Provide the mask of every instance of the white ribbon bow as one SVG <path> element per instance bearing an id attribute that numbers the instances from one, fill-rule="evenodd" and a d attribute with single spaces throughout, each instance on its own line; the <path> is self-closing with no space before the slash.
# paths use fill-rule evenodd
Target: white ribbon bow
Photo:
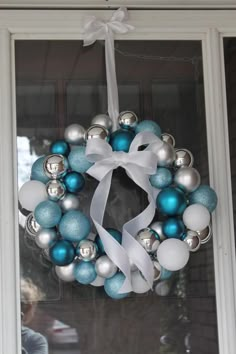
<path id="1" fill-rule="evenodd" d="M 132 291 L 130 264 L 130 258 L 141 272 L 151 288 L 153 283 L 154 275 L 154 268 L 150 257 L 141 245 L 136 241 L 135 237 L 138 231 L 148 226 L 151 222 L 155 214 L 155 200 L 153 196 L 153 190 L 148 177 L 156 172 L 157 162 L 158 158 L 155 152 L 159 150 L 163 144 L 161 140 L 151 132 L 143 132 L 136 135 L 130 146 L 129 152 L 113 152 L 111 147 L 106 141 L 99 139 L 92 139 L 87 141 L 86 154 L 88 160 L 96 163 L 86 172 L 95 178 L 100 182 L 95 192 L 91 202 L 90 215 L 101 238 L 105 251 L 108 256 L 124 274 L 126 278 L 124 283 L 119 292 L 124 293 Z M 124 168 L 131 179 L 148 194 L 149 204 L 146 209 L 133 219 L 124 224 L 122 232 L 122 246 L 106 231 L 102 225 L 106 206 L 111 184 L 113 170 L 120 166 Z M 142 151 L 138 151 L 139 147 L 143 145 L 148 145 L 146 149 Z"/>
<path id="2" fill-rule="evenodd" d="M 117 120 L 119 113 L 119 104 L 117 83 L 116 74 L 115 62 L 114 39 L 114 33 L 126 34 L 129 31 L 134 29 L 134 27 L 124 22 L 128 20 L 128 12 L 126 8 L 120 8 L 114 12 L 110 20 L 106 22 L 99 20 L 94 16 L 88 17 L 84 25 L 84 46 L 88 46 L 94 43 L 98 39 L 105 39 L 105 48 L 106 70 L 107 85 L 108 105 L 108 113 L 113 122 L 113 131 L 117 129 Z"/>

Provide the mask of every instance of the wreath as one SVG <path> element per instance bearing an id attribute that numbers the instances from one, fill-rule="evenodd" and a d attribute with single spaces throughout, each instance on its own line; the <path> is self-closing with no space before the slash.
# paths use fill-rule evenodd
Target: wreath
<path id="1" fill-rule="evenodd" d="M 149 120 L 140 121 L 135 113 L 131 111 L 119 112 L 114 53 L 114 32 L 125 33 L 134 28 L 127 24 L 127 9 L 118 9 L 109 22 L 98 21 L 95 17 L 89 18 L 85 25 L 85 45 L 90 45 L 103 34 L 105 40 L 108 98 L 108 114 L 99 114 L 92 119 L 91 126 L 86 131 L 80 124 L 72 124 L 66 128 L 63 140 L 58 140 L 52 143 L 49 154 L 41 157 L 34 162 L 31 172 L 31 179 L 22 186 L 19 192 L 19 205 L 30 212 L 26 221 L 26 230 L 32 234 L 38 247 L 48 251 L 51 262 L 55 265 L 55 270 L 58 277 L 66 282 L 75 281 L 85 285 L 102 286 L 109 297 L 116 299 L 127 297 L 130 292 L 144 293 L 158 286 L 157 282 L 171 277 L 174 272 L 183 268 L 188 262 L 190 253 L 196 251 L 211 238 L 210 214 L 217 206 L 217 197 L 215 191 L 207 185 L 201 184 L 200 174 L 193 166 L 193 154 L 185 148 L 176 149 L 174 136 L 163 132 L 156 122 Z M 111 184 L 113 171 L 121 166 L 131 180 L 147 194 L 148 205 L 139 215 L 125 223 L 121 230 L 103 227 L 103 220 Z M 86 215 L 80 211 L 79 194 L 85 184 L 85 173 L 99 181 L 94 192 L 90 207 L 90 215 Z M 98 233 L 92 234 L 92 223 Z"/>

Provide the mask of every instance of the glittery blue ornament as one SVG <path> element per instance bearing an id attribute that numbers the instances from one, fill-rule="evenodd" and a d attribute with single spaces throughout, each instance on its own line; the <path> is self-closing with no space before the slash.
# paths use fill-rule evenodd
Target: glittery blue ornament
<path id="1" fill-rule="evenodd" d="M 168 187 L 164 189 L 158 194 L 156 201 L 158 211 L 165 215 L 173 216 L 182 214 L 186 207 L 187 207 L 187 203 L 185 195 L 182 191 L 176 188 L 170 187 Z"/>
<path id="2" fill-rule="evenodd" d="M 135 133 L 137 134 L 141 132 L 146 131 L 150 132 L 154 134 L 160 138 L 161 138 L 161 130 L 158 124 L 155 122 L 151 120 L 146 120 L 142 121 L 137 125 L 135 129 Z"/>
<path id="3" fill-rule="evenodd" d="M 45 156 L 43 156 L 39 158 L 33 163 L 31 171 L 31 180 L 36 180 L 46 184 L 50 179 L 45 173 L 44 170 L 44 162 Z"/>
<path id="4" fill-rule="evenodd" d="M 117 230 L 112 228 L 108 228 L 106 229 L 114 239 L 121 244 L 122 238 L 122 233 Z M 97 243 L 98 249 L 100 254 L 104 254 L 105 252 L 103 244 L 101 239 L 98 233 L 95 239 L 96 245 Z"/>
<path id="5" fill-rule="evenodd" d="M 201 204 L 206 207 L 209 211 L 209 212 L 213 212 L 215 209 L 216 208 L 218 199 L 216 194 L 215 192 L 210 186 L 206 185 L 200 185 L 194 192 L 189 195 L 189 200 L 190 204 L 196 204 L 194 203 Z"/>
<path id="6" fill-rule="evenodd" d="M 73 245 L 71 242 L 64 240 L 60 240 L 56 242 L 54 246 L 50 248 L 49 253 L 51 260 L 53 263 L 59 266 L 64 266 L 70 264 L 74 260 L 75 254 L 75 250 Z"/>
<path id="7" fill-rule="evenodd" d="M 152 186 L 156 188 L 161 189 L 168 187 L 172 182 L 172 174 L 170 170 L 166 168 L 162 167 L 159 168 L 158 167 L 155 174 L 150 176 L 150 182 Z"/>
<path id="8" fill-rule="evenodd" d="M 83 175 L 79 173 L 75 172 L 68 172 L 64 178 L 64 183 L 68 192 L 74 193 L 78 192 L 84 187 L 85 181 Z"/>
<path id="9" fill-rule="evenodd" d="M 59 154 L 64 156 L 68 156 L 70 152 L 70 147 L 69 145 L 66 141 L 62 140 L 58 140 L 54 142 L 53 142 L 50 148 L 51 153 L 54 154 Z"/>
<path id="10" fill-rule="evenodd" d="M 93 164 L 87 160 L 85 153 L 86 148 L 83 146 L 79 146 L 74 148 L 73 148 L 68 157 L 69 162 L 71 169 L 77 172 L 81 173 L 85 173 Z"/>
<path id="11" fill-rule="evenodd" d="M 97 276 L 95 269 L 95 264 L 91 262 L 88 262 L 82 261 L 76 265 L 74 269 L 74 275 L 77 281 L 82 284 L 89 284 L 95 280 Z"/>
<path id="12" fill-rule="evenodd" d="M 77 210 L 71 210 L 67 212 L 66 212 L 61 219 L 59 226 L 59 231 L 61 235 L 63 238 L 73 242 L 78 242 L 86 238 L 89 234 L 91 229 L 91 225 L 89 219 L 81 212 Z"/>
<path id="13" fill-rule="evenodd" d="M 181 238 L 182 235 L 185 229 L 185 227 L 183 221 L 179 219 L 175 218 L 168 218 L 167 220 L 163 222 L 163 231 L 164 235 L 168 238 Z"/>
<path id="14" fill-rule="evenodd" d="M 113 151 L 121 151 L 128 152 L 131 143 L 134 138 L 135 134 L 132 131 L 124 130 L 121 129 L 116 131 L 111 134 L 109 143 L 112 147 Z"/>
<path id="15" fill-rule="evenodd" d="M 162 267 L 161 268 L 161 273 L 160 280 L 166 280 L 170 279 L 173 274 L 173 272 L 166 269 Z"/>
<path id="16" fill-rule="evenodd" d="M 123 284 L 125 280 L 125 277 L 123 273 L 119 272 L 120 273 L 116 273 L 113 277 L 106 279 L 104 285 L 104 289 L 108 296 L 114 299 L 122 299 L 128 296 L 129 294 L 130 293 L 126 293 L 120 294 L 119 291 Z"/>
<path id="17" fill-rule="evenodd" d="M 34 216 L 36 221 L 41 227 L 46 228 L 51 228 L 57 225 L 60 221 L 62 214 L 61 208 L 60 208 L 58 204 L 52 201 L 44 201 L 37 205 L 37 206 L 34 211 Z"/>

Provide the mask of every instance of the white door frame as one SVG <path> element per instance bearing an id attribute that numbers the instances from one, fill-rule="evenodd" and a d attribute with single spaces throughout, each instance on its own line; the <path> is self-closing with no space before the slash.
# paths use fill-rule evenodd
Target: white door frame
<path id="1" fill-rule="evenodd" d="M 236 11 L 202 11 L 198 10 L 178 11 L 167 11 L 131 10 L 130 15 L 130 23 L 135 26 L 136 30 L 116 39 L 202 40 L 204 80 L 210 183 L 217 192 L 219 199 L 219 205 L 213 217 L 215 279 L 219 342 L 220 354 L 236 354 L 236 268 L 233 215 L 228 132 L 224 71 L 223 48 L 222 40 L 224 36 L 236 36 Z M 0 353 L 21 354 L 20 315 L 19 270 L 18 222 L 17 217 L 17 175 L 15 91 L 14 66 L 14 39 L 82 39 L 82 25 L 84 17 L 91 14 L 107 20 L 111 15 L 112 11 L 94 10 L 54 10 L 27 10 L 23 11 L 11 10 L 0 10 L 0 160 L 1 171 L 0 176 Z"/>

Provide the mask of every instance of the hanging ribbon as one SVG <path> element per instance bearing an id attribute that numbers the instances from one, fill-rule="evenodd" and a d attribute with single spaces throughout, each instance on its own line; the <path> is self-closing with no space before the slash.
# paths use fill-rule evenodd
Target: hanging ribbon
<path id="1" fill-rule="evenodd" d="M 144 249 L 134 238 L 139 230 L 148 226 L 151 222 L 155 214 L 155 201 L 153 197 L 153 191 L 149 181 L 149 175 L 155 174 L 158 158 L 154 151 L 158 151 L 164 143 L 158 137 L 149 132 L 142 132 L 135 136 L 128 153 L 112 151 L 111 147 L 105 140 L 95 139 L 88 140 L 86 150 L 86 155 L 89 161 L 94 162 L 94 165 L 86 172 L 95 178 L 100 182 L 91 201 L 90 214 L 103 243 L 105 251 L 108 256 L 124 274 L 126 278 L 122 287 L 120 293 L 128 292 L 132 291 L 130 268 L 130 263 L 129 259 L 131 259 L 141 272 L 151 288 L 153 283 L 154 275 L 154 271 L 153 264 L 150 257 Z M 146 192 L 148 196 L 149 204 L 144 211 L 133 219 L 124 224 L 122 235 L 122 246 L 106 231 L 102 225 L 106 206 L 111 184 L 113 170 L 119 167 L 124 168 L 131 179 L 141 188 Z M 145 145 L 149 146 L 144 150 L 139 152 L 139 147 Z"/>
<path id="2" fill-rule="evenodd" d="M 135 28 L 125 22 L 128 20 L 128 12 L 126 8 L 121 8 L 114 12 L 110 20 L 106 22 L 99 20 L 94 16 L 88 17 L 84 25 L 84 46 L 88 46 L 94 43 L 98 39 L 105 39 L 105 49 L 106 71 L 107 86 L 108 108 L 108 113 L 113 122 L 113 131 L 117 130 L 118 121 L 117 120 L 119 113 L 119 106 L 118 91 L 116 75 L 115 60 L 114 33 L 124 34 Z"/>

